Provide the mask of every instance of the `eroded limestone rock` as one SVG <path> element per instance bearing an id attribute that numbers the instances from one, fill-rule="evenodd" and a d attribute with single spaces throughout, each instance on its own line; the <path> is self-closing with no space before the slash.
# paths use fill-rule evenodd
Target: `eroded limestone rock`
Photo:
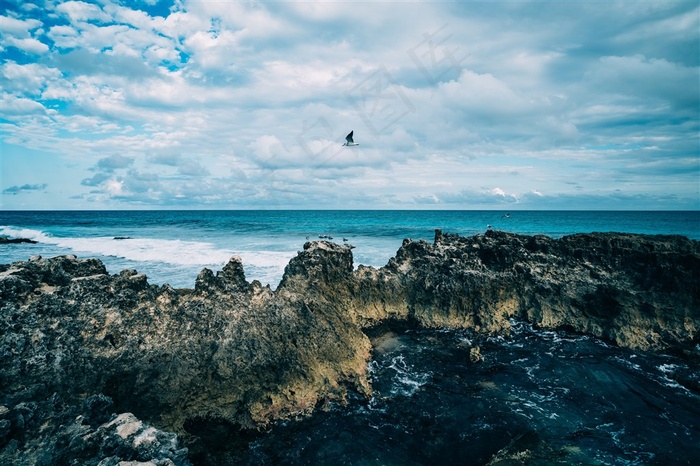
<path id="1" fill-rule="evenodd" d="M 0 459 L 11 459 L 31 451 L 47 464 L 71 450 L 109 464 L 120 461 L 184 464 L 183 446 L 196 456 L 205 450 L 203 439 L 229 438 L 237 430 L 241 436 L 278 420 L 304 416 L 331 403 L 343 402 L 349 390 L 369 395 L 367 368 L 372 346 L 363 329 L 389 321 L 401 321 L 425 327 L 469 328 L 481 332 L 507 334 L 513 318 L 526 320 L 541 327 L 563 327 L 605 338 L 632 349 L 657 350 L 697 343 L 700 320 L 700 243 L 682 237 L 614 234 L 575 235 L 557 239 L 492 231 L 469 238 L 438 232 L 433 243 L 407 240 L 384 268 L 353 267 L 351 247 L 324 241 L 309 242 L 289 264 L 277 291 L 246 280 L 240 258 L 234 258 L 218 273 L 203 269 L 191 290 L 149 284 L 146 277 L 130 269 L 110 276 L 100 261 L 66 256 L 0 265 Z M 159 454 L 110 453 L 105 445 L 116 443 L 137 452 L 156 444 Z M 54 438 L 63 438 L 64 445 L 56 448 Z M 476 349 L 471 359 L 476 363 L 481 355 Z"/>

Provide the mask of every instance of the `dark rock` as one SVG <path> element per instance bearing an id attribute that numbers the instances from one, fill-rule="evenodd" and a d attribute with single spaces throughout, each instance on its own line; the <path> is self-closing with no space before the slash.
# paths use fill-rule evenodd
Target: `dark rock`
<path id="1" fill-rule="evenodd" d="M 699 244 L 684 237 L 613 234 L 574 235 L 557 240 L 541 236 L 529 237 L 489 229 L 485 235 L 467 238 L 441 233 L 435 244 L 407 241 L 384 269 L 401 282 L 406 298 L 407 317 L 412 317 L 426 326 L 467 327 L 490 332 L 508 332 L 510 318 L 523 318 L 542 327 L 563 327 L 609 339 L 623 346 L 640 349 L 660 349 L 696 339 L 698 330 L 700 293 L 696 278 L 700 271 Z M 375 318 L 384 318 L 380 312 Z"/>
<path id="2" fill-rule="evenodd" d="M 240 257 L 233 257 L 224 267 L 221 272 L 217 273 L 217 278 L 223 291 L 234 292 L 247 292 L 249 288 L 249 284 L 246 280 L 245 275 Z"/>
<path id="3" fill-rule="evenodd" d="M 328 285 L 333 286 L 337 283 L 346 281 L 352 276 L 353 268 L 352 248 L 347 245 L 341 245 L 325 241 L 305 242 L 304 249 L 296 257 L 292 258 L 287 266 L 282 280 L 278 289 L 284 289 L 294 287 L 304 289 L 321 285 Z"/>
<path id="4" fill-rule="evenodd" d="M 134 461 L 145 462 L 149 461 L 156 464 L 190 465 L 187 455 L 187 450 L 179 447 L 177 436 L 172 433 L 164 432 L 146 424 L 130 413 L 122 413 L 94 430 L 89 430 L 81 436 L 73 436 L 69 448 L 70 458 L 86 456 L 89 458 L 94 456 L 108 460 L 107 464 L 117 464 L 121 461 Z"/>
<path id="5" fill-rule="evenodd" d="M 212 270 L 205 268 L 197 275 L 195 282 L 195 291 L 200 293 L 209 291 L 213 291 L 219 288 L 218 286 L 218 282 Z"/>
<path id="6" fill-rule="evenodd" d="M 243 442 L 254 437 L 246 434 L 278 420 L 301 417 L 332 401 L 343 402 L 350 391 L 370 395 L 367 366 L 372 344 L 363 330 L 384 324 L 471 329 L 489 334 L 509 332 L 511 319 L 523 319 L 541 327 L 571 329 L 604 338 L 626 347 L 648 350 L 681 349 L 697 342 L 700 325 L 700 243 L 682 237 L 611 234 L 574 235 L 556 240 L 542 236 L 528 237 L 488 229 L 487 233 L 468 238 L 437 231 L 434 243 L 406 240 L 385 268 L 359 267 L 354 271 L 351 246 L 322 241 L 309 242 L 289 264 L 277 291 L 246 281 L 240 258 L 234 258 L 217 274 L 205 268 L 197 277 L 193 291 L 149 284 L 146 277 L 130 269 L 110 277 L 101 261 L 66 256 L 15 263 L 0 267 L 0 461 L 10 464 L 25 457 L 35 464 L 116 464 L 120 461 L 150 461 L 155 464 L 187 464 L 182 446 L 190 446 L 195 457 L 203 451 L 202 432 Z M 503 453 L 503 461 L 521 453 L 519 444 Z M 476 346 L 469 356 L 474 363 L 482 357 Z"/>
<path id="7" fill-rule="evenodd" d="M 10 238 L 6 236 L 0 236 L 0 244 L 15 244 L 24 243 L 35 244 L 38 242 L 37 241 L 26 238 Z"/>
<path id="8" fill-rule="evenodd" d="M 252 286 L 246 280 L 241 259 L 238 257 L 232 257 L 223 269 L 215 275 L 210 269 L 204 268 L 197 277 L 195 283 L 195 291 L 200 292 L 247 293 Z"/>
<path id="9" fill-rule="evenodd" d="M 233 258 L 219 274 L 204 270 L 198 278 L 195 292 L 149 285 L 145 277 L 130 269 L 109 277 L 101 264 L 66 257 L 13 264 L 0 275 L 1 308 L 0 321 L 0 387 L 3 393 L 1 403 L 40 400 L 54 392 L 71 401 L 84 419 L 79 426 L 64 435 L 83 438 L 83 431 L 104 420 L 107 394 L 114 402 L 115 412 L 134 412 L 142 419 L 181 434 L 187 444 L 196 443 L 197 433 L 184 429 L 189 419 L 217 420 L 241 428 L 256 428 L 277 419 L 305 415 L 328 400 L 343 400 L 349 389 L 370 393 L 364 372 L 370 349 L 368 340 L 357 326 L 343 320 L 338 304 L 330 311 L 320 302 L 291 290 L 281 299 L 267 287 L 246 283 L 240 259 Z M 32 437 L 45 447 L 50 431 L 38 429 L 41 424 L 59 422 L 48 408 L 30 419 L 23 411 L 15 417 L 23 435 L 12 435 L 18 455 L 30 447 Z M 72 438 L 65 441 L 81 452 L 107 451 L 104 447 Z M 109 455 L 129 459 L 117 451 Z"/>

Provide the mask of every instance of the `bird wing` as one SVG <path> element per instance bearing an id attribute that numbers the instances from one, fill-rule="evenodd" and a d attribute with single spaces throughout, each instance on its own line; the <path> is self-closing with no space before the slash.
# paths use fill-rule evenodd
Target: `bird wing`
<path id="1" fill-rule="evenodd" d="M 353 135 L 354 131 L 353 129 L 346 137 L 346 141 L 349 143 L 353 143 Z"/>

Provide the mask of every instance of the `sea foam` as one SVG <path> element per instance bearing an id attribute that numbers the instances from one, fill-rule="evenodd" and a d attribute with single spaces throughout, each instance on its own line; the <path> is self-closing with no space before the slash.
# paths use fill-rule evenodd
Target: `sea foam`
<path id="1" fill-rule="evenodd" d="M 168 265 L 199 268 L 206 267 L 219 270 L 234 256 L 241 257 L 248 280 L 256 279 L 274 286 L 280 281 L 287 263 L 295 255 L 297 251 L 273 251 L 259 250 L 251 251 L 220 248 L 209 242 L 188 240 L 130 237 L 89 237 L 61 237 L 39 230 L 0 225 L 0 235 L 30 239 L 42 244 L 52 245 L 80 256 L 102 256 L 123 259 L 139 263 L 158 263 Z"/>
<path id="2" fill-rule="evenodd" d="M 80 254 L 111 256 L 139 262 L 144 261 L 159 262 L 176 265 L 198 265 L 225 264 L 235 253 L 234 251 L 218 249 L 209 243 L 194 241 L 146 238 L 138 238 L 116 239 L 112 237 L 57 237 L 38 230 L 26 229 L 14 229 L 10 227 L 0 227 L 0 232 L 9 236 L 27 238 L 42 243 L 49 244 L 68 249 Z"/>

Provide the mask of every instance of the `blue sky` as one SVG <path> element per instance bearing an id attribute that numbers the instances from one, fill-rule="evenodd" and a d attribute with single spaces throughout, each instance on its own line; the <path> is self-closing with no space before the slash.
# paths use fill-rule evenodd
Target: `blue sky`
<path id="1" fill-rule="evenodd" d="M 700 8 L 698 2 L 603 1 L 421 2 L 356 2 L 112 1 L 3 1 L 0 20 L 2 168 L 0 209 L 283 209 L 287 208 L 426 209 L 700 209 Z M 360 146 L 341 147 L 350 129 Z"/>

